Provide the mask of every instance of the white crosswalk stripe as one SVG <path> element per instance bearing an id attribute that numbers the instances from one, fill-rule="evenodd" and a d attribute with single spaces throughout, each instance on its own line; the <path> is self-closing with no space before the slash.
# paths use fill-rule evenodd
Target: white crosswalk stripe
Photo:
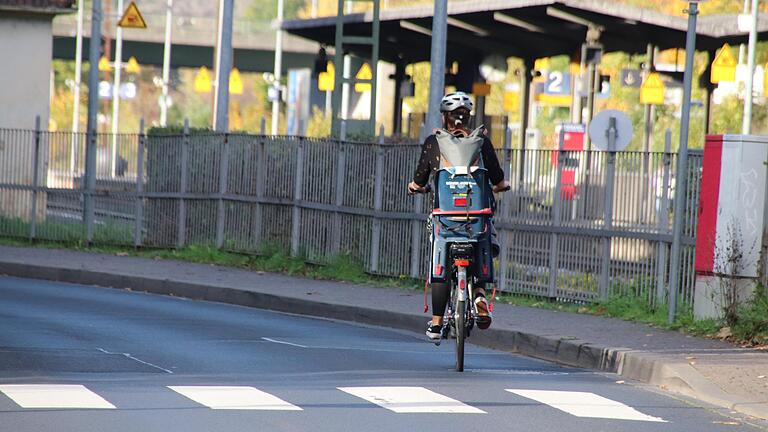
<path id="1" fill-rule="evenodd" d="M 506 391 L 534 400 L 578 417 L 657 422 L 667 422 L 663 419 L 644 414 L 622 403 L 588 392 L 562 391 L 546 391 L 534 390 L 506 389 Z"/>
<path id="2" fill-rule="evenodd" d="M 485 412 L 477 408 L 465 404 L 459 401 L 429 390 L 423 387 L 339 387 L 340 390 L 373 403 L 397 413 L 463 413 L 484 414 Z"/>
<path id="3" fill-rule="evenodd" d="M 168 386 L 168 388 L 196 402 L 213 409 L 232 410 L 278 410 L 301 411 L 302 409 L 275 396 L 252 387 L 240 386 Z"/>
<path id="4" fill-rule="evenodd" d="M 112 409 L 116 407 L 92 391 L 81 385 L 41 385 L 0 385 L 0 391 L 11 399 L 22 408 L 47 408 L 52 409 L 56 408 L 69 409 Z"/>

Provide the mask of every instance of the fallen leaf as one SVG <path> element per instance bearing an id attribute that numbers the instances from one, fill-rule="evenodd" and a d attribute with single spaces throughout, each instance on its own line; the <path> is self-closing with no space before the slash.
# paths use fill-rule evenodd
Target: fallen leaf
<path id="1" fill-rule="evenodd" d="M 663 390 L 668 390 L 668 389 L 667 385 L 660 385 L 660 388 Z"/>

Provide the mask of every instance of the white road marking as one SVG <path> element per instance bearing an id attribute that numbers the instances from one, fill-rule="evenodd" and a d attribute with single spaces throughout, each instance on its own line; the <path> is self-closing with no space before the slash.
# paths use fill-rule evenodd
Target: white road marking
<path id="1" fill-rule="evenodd" d="M 166 369 L 154 364 L 144 361 L 133 356 L 129 353 L 125 353 L 111 352 L 101 348 L 96 348 L 101 352 L 110 355 L 121 355 L 132 360 L 160 370 L 165 372 L 169 374 L 173 374 L 173 371 Z"/>
<path id="2" fill-rule="evenodd" d="M 339 387 L 340 390 L 373 403 L 397 413 L 464 413 L 485 414 L 484 411 L 443 395 L 434 392 L 423 387 Z"/>
<path id="3" fill-rule="evenodd" d="M 115 409 L 116 407 L 104 399 L 100 396 L 81 385 L 0 385 L 0 391 L 10 398 L 17 404 L 23 408 L 50 408 Z"/>
<path id="4" fill-rule="evenodd" d="M 263 337 L 261 339 L 274 343 L 288 345 L 303 348 L 309 348 L 308 346 L 282 341 L 276 340 L 271 338 Z"/>
<path id="5" fill-rule="evenodd" d="M 275 396 L 252 387 L 242 386 L 168 386 L 168 388 L 196 402 L 213 409 L 234 410 L 283 410 L 300 411 L 302 409 Z"/>
<path id="6" fill-rule="evenodd" d="M 667 422 L 663 419 L 644 414 L 622 403 L 588 392 L 557 391 L 524 390 L 514 389 L 506 389 L 506 391 L 534 400 L 578 417 L 657 422 Z"/>

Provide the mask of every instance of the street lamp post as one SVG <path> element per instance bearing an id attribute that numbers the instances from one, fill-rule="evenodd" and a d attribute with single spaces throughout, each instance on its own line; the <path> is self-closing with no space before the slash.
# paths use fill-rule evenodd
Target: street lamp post
<path id="1" fill-rule="evenodd" d="M 684 77 L 684 92 L 681 116 L 681 125 L 677 164 L 674 208 L 673 239 L 671 254 L 668 299 L 668 323 L 672 323 L 675 317 L 677 294 L 679 288 L 681 252 L 681 246 L 686 188 L 687 164 L 692 82 L 694 71 L 694 59 L 696 44 L 696 29 L 699 0 L 689 0 L 688 15 L 688 25 L 686 43 L 686 57 Z"/>

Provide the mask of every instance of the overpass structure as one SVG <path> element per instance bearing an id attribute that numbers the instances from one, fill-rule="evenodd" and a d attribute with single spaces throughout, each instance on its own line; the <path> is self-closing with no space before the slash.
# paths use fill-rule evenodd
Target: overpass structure
<path id="1" fill-rule="evenodd" d="M 214 50 L 217 28 L 216 14 L 206 17 L 183 15 L 174 15 L 174 25 L 172 31 L 172 67 L 213 67 Z M 275 30 L 270 22 L 255 23 L 248 21 L 236 20 L 233 31 L 234 66 L 242 71 L 259 72 L 274 71 Z M 140 64 L 162 66 L 165 29 L 165 13 L 142 13 L 148 25 L 147 29 L 123 29 L 123 54 L 124 60 L 134 55 Z M 57 17 L 53 23 L 53 56 L 57 59 L 74 60 L 77 22 L 75 13 Z M 286 34 L 283 41 L 283 58 L 282 63 L 284 70 L 312 65 L 319 48 L 317 43 Z M 87 13 L 84 21 L 83 50 L 83 60 L 87 61 L 88 46 L 90 41 L 90 19 Z M 102 32 L 103 36 L 115 39 L 117 16 L 113 15 L 104 17 L 112 24 L 105 25 Z M 110 58 L 114 58 L 114 46 Z"/>

